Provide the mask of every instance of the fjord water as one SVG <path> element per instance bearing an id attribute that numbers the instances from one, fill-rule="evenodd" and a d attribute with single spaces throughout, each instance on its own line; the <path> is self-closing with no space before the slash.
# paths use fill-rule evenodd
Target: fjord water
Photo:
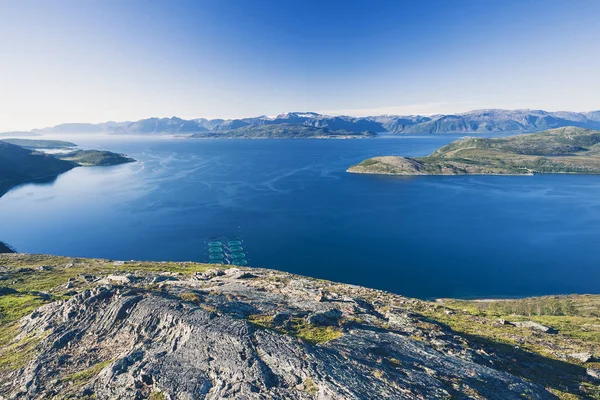
<path id="1" fill-rule="evenodd" d="M 186 260 L 207 261 L 206 240 L 212 236 L 242 236 L 250 266 L 274 268 L 315 277 L 379 288 L 415 297 L 485 297 L 600 292 L 600 176 L 539 175 L 530 177 L 496 176 L 459 176 L 393 177 L 346 174 L 347 167 L 370 156 L 393 154 L 414 156 L 426 154 L 458 137 L 450 135 L 352 140 L 197 140 L 99 137 L 95 136 L 70 138 L 86 148 L 97 148 L 126 153 L 140 162 L 114 167 L 78 168 L 60 176 L 53 184 L 29 184 L 14 189 L 0 199 L 0 239 L 23 252 L 128 260 Z"/>

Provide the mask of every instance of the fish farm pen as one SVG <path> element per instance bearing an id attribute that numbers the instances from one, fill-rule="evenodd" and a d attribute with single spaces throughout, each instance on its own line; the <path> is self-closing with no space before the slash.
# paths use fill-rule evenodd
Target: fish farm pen
<path id="1" fill-rule="evenodd" d="M 247 257 L 242 245 L 243 243 L 241 239 L 235 238 L 230 240 L 226 238 L 211 238 L 208 242 L 208 257 L 209 263 L 220 264 L 227 264 L 239 266 L 244 266 L 248 265 Z"/>

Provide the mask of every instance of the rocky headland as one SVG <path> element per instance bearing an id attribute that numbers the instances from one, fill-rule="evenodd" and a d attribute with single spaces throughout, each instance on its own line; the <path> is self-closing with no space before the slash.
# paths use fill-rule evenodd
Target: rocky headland
<path id="1" fill-rule="evenodd" d="M 559 296 L 499 302 L 495 301 L 419 300 L 368 288 L 303 277 L 279 271 L 179 262 L 130 262 L 4 253 L 0 258 L 0 399 L 108 398 L 131 399 L 349 399 L 388 398 L 425 399 L 441 398 L 506 399 L 599 398 L 600 296 Z"/>
<path id="2" fill-rule="evenodd" d="M 561 173 L 582 174 L 600 174 L 600 131 L 571 127 L 565 127 L 537 133 L 498 138 L 467 138 L 455 141 L 437 150 L 428 156 L 415 158 L 396 156 L 373 157 L 351 167 L 347 171 L 353 173 L 395 175 L 463 175 L 467 174 L 490 175 L 524 175 Z"/>

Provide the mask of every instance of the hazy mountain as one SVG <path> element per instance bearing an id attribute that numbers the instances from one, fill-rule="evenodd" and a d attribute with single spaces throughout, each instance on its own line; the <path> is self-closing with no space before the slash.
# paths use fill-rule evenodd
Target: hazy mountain
<path id="1" fill-rule="evenodd" d="M 491 109 L 487 110 L 477 110 L 461 114 L 425 116 L 416 115 L 406 116 L 389 115 L 360 117 L 324 115 L 312 112 L 290 112 L 271 117 L 264 116 L 238 119 L 206 119 L 202 118 L 187 120 L 176 117 L 168 118 L 150 118 L 132 122 L 108 122 L 97 124 L 69 123 L 33 131 L 43 133 L 104 133 L 127 134 L 147 134 L 228 132 L 246 128 L 247 132 L 258 131 L 264 134 L 273 129 L 272 137 L 276 137 L 278 132 L 285 132 L 289 130 L 273 128 L 279 125 L 292 126 L 307 126 L 325 129 L 333 132 L 338 131 L 357 133 L 370 132 L 401 134 L 423 134 L 517 132 L 536 132 L 557 127 L 572 126 L 593 129 L 600 129 L 600 111 L 593 111 L 585 113 L 563 111 L 551 112 L 540 110 L 510 110 Z M 258 130 L 254 127 L 266 127 Z"/>
<path id="2" fill-rule="evenodd" d="M 354 132 L 346 130 L 332 130 L 326 127 L 316 127 L 309 125 L 280 123 L 269 125 L 249 125 L 230 130 L 222 131 L 216 131 L 197 133 L 191 136 L 193 138 L 243 138 L 256 139 L 279 138 L 349 138 L 376 137 L 375 133 L 369 131 L 359 132 Z"/>
<path id="3" fill-rule="evenodd" d="M 558 127 L 571 126 L 593 129 L 600 129 L 600 122 L 589 117 L 594 113 L 556 112 L 548 112 L 541 110 L 502 110 L 492 109 L 490 110 L 478 110 L 456 115 L 443 115 L 424 122 L 405 127 L 402 131 L 397 131 L 393 133 L 482 133 L 491 132 L 535 132 Z"/>
<path id="4" fill-rule="evenodd" d="M 134 122 L 122 127 L 123 132 L 140 133 L 188 133 L 205 131 L 209 130 L 201 126 L 194 120 L 186 120 L 175 117 L 170 118 L 153 118 L 145 119 L 135 122 Z"/>
<path id="5" fill-rule="evenodd" d="M 0 133 L 0 137 L 12 138 L 15 137 L 26 137 L 39 136 L 39 134 L 34 133 L 26 131 L 10 131 L 8 132 L 4 132 Z"/>

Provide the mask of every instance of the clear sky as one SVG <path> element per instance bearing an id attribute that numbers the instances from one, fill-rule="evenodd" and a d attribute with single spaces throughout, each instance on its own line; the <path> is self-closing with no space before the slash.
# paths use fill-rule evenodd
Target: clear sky
<path id="1" fill-rule="evenodd" d="M 97 122 L 109 120 L 134 120 L 152 116 L 209 117 L 238 117 L 276 114 L 287 111 L 314 111 L 349 115 L 450 113 L 479 108 L 532 108 L 580 111 L 600 109 L 600 0 L 549 0 L 331 1 L 195 0 L 191 1 L 119 0 L 0 0 L 0 130 L 39 128 L 63 122 Z"/>

